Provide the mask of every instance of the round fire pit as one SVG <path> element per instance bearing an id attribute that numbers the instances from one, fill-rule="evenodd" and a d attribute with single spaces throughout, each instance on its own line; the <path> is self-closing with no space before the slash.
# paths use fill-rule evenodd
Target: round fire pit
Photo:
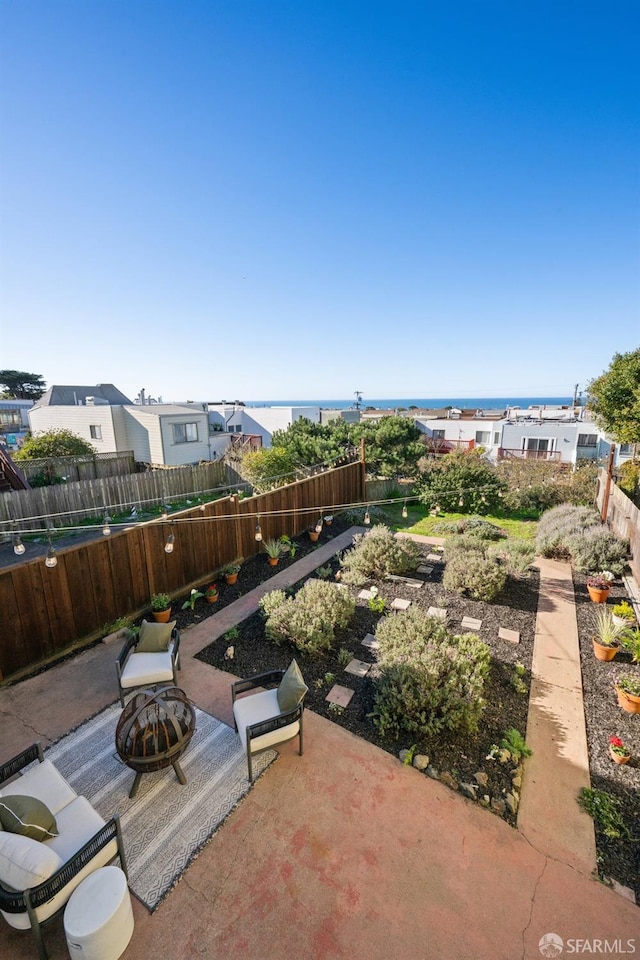
<path id="1" fill-rule="evenodd" d="M 124 708 L 117 724 L 115 742 L 118 755 L 137 774 L 128 797 L 135 798 L 142 775 L 172 766 L 180 783 L 184 785 L 186 780 L 178 761 L 188 745 L 196 728 L 195 710 L 183 690 L 173 686 L 167 686 L 154 691 L 146 690 L 134 695 Z"/>

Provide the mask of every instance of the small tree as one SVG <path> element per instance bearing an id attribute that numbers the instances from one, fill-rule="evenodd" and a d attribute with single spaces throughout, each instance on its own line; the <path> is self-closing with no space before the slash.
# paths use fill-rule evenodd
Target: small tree
<path id="1" fill-rule="evenodd" d="M 607 371 L 590 382 L 587 388 L 588 404 L 595 416 L 597 423 L 620 443 L 640 443 L 640 348 L 624 354 L 616 353 Z"/>
<path id="2" fill-rule="evenodd" d="M 258 492 L 265 492 L 279 486 L 285 485 L 296 479 L 296 464 L 294 458 L 286 449 L 276 447 L 246 453 L 242 459 L 241 472 L 251 483 Z"/>
<path id="3" fill-rule="evenodd" d="M 506 487 L 493 465 L 489 462 L 481 451 L 475 450 L 451 452 L 437 461 L 429 461 L 416 486 L 416 491 L 422 503 L 431 508 L 437 505 L 443 510 L 451 512 L 474 513 L 486 513 L 501 506 L 501 499 Z"/>
<path id="4" fill-rule="evenodd" d="M 97 453 L 96 448 L 86 440 L 67 429 L 60 428 L 48 431 L 29 437 L 14 455 L 15 460 L 29 460 L 92 455 Z"/>

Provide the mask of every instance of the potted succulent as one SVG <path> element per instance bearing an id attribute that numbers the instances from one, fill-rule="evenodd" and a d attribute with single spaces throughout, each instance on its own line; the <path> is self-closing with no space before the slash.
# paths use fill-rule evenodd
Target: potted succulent
<path id="1" fill-rule="evenodd" d="M 596 603 L 606 603 L 614 576 L 610 571 L 605 570 L 588 576 L 586 581 L 589 594 L 592 601 Z"/>
<path id="2" fill-rule="evenodd" d="M 171 614 L 171 598 L 169 594 L 165 593 L 159 593 L 151 595 L 151 610 L 153 618 L 156 622 L 168 622 Z"/>
<path id="3" fill-rule="evenodd" d="M 284 534 L 279 539 L 282 546 L 282 553 L 288 553 L 291 559 L 294 559 L 297 549 L 297 545 L 288 535 Z"/>
<path id="4" fill-rule="evenodd" d="M 329 526 L 332 525 L 333 521 L 333 515 L 329 514 L 325 516 L 324 517 L 324 521 L 325 525 Z"/>
<path id="5" fill-rule="evenodd" d="M 624 628 L 632 625 L 635 621 L 635 614 L 633 608 L 630 603 L 625 600 L 619 603 L 614 605 L 612 609 L 612 614 L 614 622 Z"/>
<path id="6" fill-rule="evenodd" d="M 598 607 L 595 615 L 596 627 L 596 634 L 592 637 L 593 651 L 596 659 L 603 661 L 612 661 L 620 647 L 620 637 L 623 627 L 615 623 L 612 615 L 607 606 Z"/>
<path id="7" fill-rule="evenodd" d="M 205 594 L 208 603 L 214 603 L 218 601 L 219 595 L 218 585 L 214 583 L 209 585 L 206 589 Z"/>
<path id="8" fill-rule="evenodd" d="M 280 540 L 273 539 L 268 539 L 264 541 L 264 548 L 267 555 L 269 564 L 273 566 L 277 565 L 280 557 L 283 551 L 283 547 Z"/>
<path id="9" fill-rule="evenodd" d="M 633 713 L 640 713 L 640 676 L 635 674 L 624 674 L 618 678 L 615 687 L 619 704 L 626 712 Z"/>
<path id="10" fill-rule="evenodd" d="M 235 560 L 225 565 L 222 571 L 225 577 L 226 582 L 228 585 L 232 585 L 236 583 L 241 566 L 242 558 L 236 558 Z"/>
<path id="11" fill-rule="evenodd" d="M 618 736 L 613 735 L 609 739 L 609 751 L 613 761 L 618 764 L 627 764 L 631 758 L 631 754 L 629 750 Z"/>

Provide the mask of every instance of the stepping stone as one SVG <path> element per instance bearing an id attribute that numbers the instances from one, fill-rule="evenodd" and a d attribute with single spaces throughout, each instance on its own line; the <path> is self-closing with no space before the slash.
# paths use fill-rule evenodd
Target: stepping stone
<path id="1" fill-rule="evenodd" d="M 417 572 L 420 573 L 430 575 L 433 571 L 433 565 L 428 565 L 422 564 L 417 567 Z"/>
<path id="2" fill-rule="evenodd" d="M 426 558 L 428 561 L 441 563 L 443 558 L 441 554 L 431 553 L 429 554 L 428 554 Z"/>
<path id="3" fill-rule="evenodd" d="M 432 606 L 427 609 L 427 616 L 439 618 L 444 620 L 447 616 L 447 609 Z"/>
<path id="4" fill-rule="evenodd" d="M 331 689 L 325 699 L 327 701 L 331 703 L 336 703 L 345 708 L 348 706 L 353 696 L 355 691 L 349 688 L 336 684 Z"/>
<path id="5" fill-rule="evenodd" d="M 482 625 L 482 621 L 478 619 L 467 616 L 464 616 L 461 625 L 463 630 L 471 630 L 473 631 L 480 630 Z"/>
<path id="6" fill-rule="evenodd" d="M 499 638 L 510 642 L 516 644 L 520 643 L 520 632 L 500 627 L 498 631 L 498 636 Z"/>
<path id="7" fill-rule="evenodd" d="M 406 610 L 411 605 L 411 601 L 409 600 L 399 598 L 395 598 L 391 604 L 391 610 Z"/>
<path id="8" fill-rule="evenodd" d="M 377 596 L 377 592 L 367 589 L 362 589 L 358 594 L 358 599 L 369 600 Z"/>
<path id="9" fill-rule="evenodd" d="M 370 671 L 371 664 L 354 658 L 350 662 L 345 668 L 345 672 L 352 674 L 359 677 L 364 677 Z"/>
<path id="10" fill-rule="evenodd" d="M 394 575 L 388 575 L 385 579 L 390 581 L 399 582 L 407 586 L 418 589 L 422 588 L 424 584 L 424 581 L 412 578 Z"/>
<path id="11" fill-rule="evenodd" d="M 367 634 L 361 642 L 361 646 L 362 645 L 370 650 L 374 651 L 379 649 L 380 647 L 379 641 L 371 634 Z"/>

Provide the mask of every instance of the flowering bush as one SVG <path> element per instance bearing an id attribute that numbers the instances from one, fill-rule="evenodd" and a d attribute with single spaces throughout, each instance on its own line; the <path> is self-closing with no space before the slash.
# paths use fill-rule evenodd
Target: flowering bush
<path id="1" fill-rule="evenodd" d="M 609 739 L 610 748 L 612 752 L 619 756 L 625 757 L 630 755 L 630 752 L 621 739 L 617 736 L 613 735 Z"/>

